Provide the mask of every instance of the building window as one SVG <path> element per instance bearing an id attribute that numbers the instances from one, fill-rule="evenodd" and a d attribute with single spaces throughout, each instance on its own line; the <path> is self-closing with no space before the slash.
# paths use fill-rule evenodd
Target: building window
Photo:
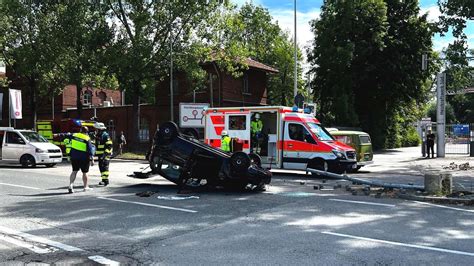
<path id="1" fill-rule="evenodd" d="M 88 90 L 86 90 L 83 94 L 83 105 L 91 105 L 92 103 L 92 92 Z"/>
<path id="2" fill-rule="evenodd" d="M 107 97 L 106 93 L 102 91 L 98 93 L 98 96 L 102 104 L 103 103 L 104 103 L 105 100 L 106 102 Z"/>
<path id="3" fill-rule="evenodd" d="M 108 120 L 106 125 L 107 129 L 108 134 L 109 132 L 110 137 L 114 142 L 116 138 L 116 133 L 115 124 L 113 119 L 109 119 L 111 120 Z"/>
<path id="4" fill-rule="evenodd" d="M 249 83 L 248 77 L 248 73 L 244 73 L 243 78 L 242 92 L 245 94 L 250 94 Z"/>
<path id="5" fill-rule="evenodd" d="M 149 123 L 147 119 L 146 118 L 142 118 L 140 119 L 139 130 L 139 141 L 142 142 L 148 142 L 149 140 Z"/>

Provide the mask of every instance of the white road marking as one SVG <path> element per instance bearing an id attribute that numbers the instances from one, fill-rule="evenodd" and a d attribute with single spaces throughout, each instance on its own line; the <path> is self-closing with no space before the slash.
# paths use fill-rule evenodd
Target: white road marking
<path id="1" fill-rule="evenodd" d="M 380 206 L 391 207 L 396 207 L 396 205 L 391 204 L 375 203 L 371 202 L 357 201 L 348 200 L 336 199 L 329 199 L 330 201 L 334 201 L 343 202 L 359 204 L 372 205 Z"/>
<path id="2" fill-rule="evenodd" d="M 36 253 L 40 254 L 44 254 L 53 252 L 54 250 L 42 248 L 36 246 L 27 242 L 19 240 L 9 236 L 5 235 L 0 235 L 0 240 L 1 240 L 5 241 L 20 247 L 26 248 Z"/>
<path id="3" fill-rule="evenodd" d="M 181 211 L 191 213 L 197 213 L 197 211 L 192 210 L 188 209 L 178 208 L 168 206 L 151 204 L 139 202 L 129 201 L 116 199 L 104 197 L 98 197 L 96 198 L 101 199 L 113 201 L 127 203 L 145 206 L 159 208 L 173 210 Z"/>
<path id="4" fill-rule="evenodd" d="M 436 207 L 448 209 L 460 211 L 471 213 L 474 213 L 474 210 L 471 210 L 460 208 L 446 206 L 434 204 L 426 202 L 414 201 L 416 203 Z"/>
<path id="5" fill-rule="evenodd" d="M 355 239 L 385 244 L 399 246 L 409 247 L 413 248 L 426 250 L 435 251 L 446 253 L 469 256 L 474 257 L 474 253 L 467 252 L 455 250 L 441 248 L 426 246 L 411 244 L 399 242 L 390 241 L 378 239 L 369 238 L 351 235 L 345 234 L 334 233 L 334 232 L 323 231 L 322 234 L 332 235 L 342 237 Z"/>
<path id="6" fill-rule="evenodd" d="M 94 261 L 100 264 L 113 266 L 117 266 L 121 264 L 120 263 L 116 261 L 111 260 L 101 256 L 97 255 L 93 256 L 90 256 L 88 257 L 89 259 Z"/>
<path id="7" fill-rule="evenodd" d="M 27 239 L 31 241 L 40 243 L 55 247 L 66 251 L 83 251 L 85 250 L 75 247 L 71 246 L 54 241 L 44 238 L 25 233 L 11 229 L 1 226 L 0 227 L 0 232 L 2 232 L 6 234 L 19 236 L 23 238 Z"/>
<path id="8" fill-rule="evenodd" d="M 43 254 L 50 253 L 56 251 L 52 248 L 41 248 L 34 245 L 25 241 L 22 241 L 10 236 L 20 237 L 29 241 L 44 244 L 53 247 L 61 249 L 66 251 L 77 252 L 86 252 L 85 250 L 72 246 L 64 244 L 44 238 L 25 233 L 4 227 L 0 225 L 0 232 L 1 232 L 7 235 L 0 235 L 0 239 L 5 241 L 30 250 L 34 252 L 39 254 Z M 116 266 L 121 264 L 119 262 L 108 259 L 99 255 L 94 255 L 87 258 L 100 264 Z"/>
<path id="9" fill-rule="evenodd" d="M 0 181 L 0 185 L 2 185 L 16 187 L 31 189 L 36 190 L 41 190 L 41 188 L 32 187 L 28 186 L 16 185 L 14 184 L 2 183 Z"/>

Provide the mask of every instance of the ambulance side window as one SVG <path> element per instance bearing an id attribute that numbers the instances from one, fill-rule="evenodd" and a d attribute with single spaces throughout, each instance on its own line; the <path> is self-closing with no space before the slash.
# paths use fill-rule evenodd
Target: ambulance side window
<path id="1" fill-rule="evenodd" d="M 234 116 L 229 116 L 229 130 L 246 130 L 246 122 L 247 116 L 243 115 L 236 115 Z"/>
<path id="2" fill-rule="evenodd" d="M 313 138 L 309 132 L 304 126 L 300 124 L 290 123 L 288 127 L 288 131 L 290 139 L 298 141 L 305 142 L 313 144 L 317 144 L 316 143 Z"/>

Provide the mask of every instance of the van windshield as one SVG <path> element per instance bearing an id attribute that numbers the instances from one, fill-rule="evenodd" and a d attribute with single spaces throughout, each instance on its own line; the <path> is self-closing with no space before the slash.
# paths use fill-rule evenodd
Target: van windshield
<path id="1" fill-rule="evenodd" d="M 309 126 L 311 131 L 317 136 L 319 140 L 324 141 L 332 141 L 334 140 L 330 134 L 325 128 L 318 124 L 310 122 L 308 122 L 307 125 Z"/>
<path id="2" fill-rule="evenodd" d="M 44 137 L 40 135 L 36 132 L 32 131 L 20 131 L 23 136 L 30 142 L 36 143 L 41 142 L 48 142 Z"/>

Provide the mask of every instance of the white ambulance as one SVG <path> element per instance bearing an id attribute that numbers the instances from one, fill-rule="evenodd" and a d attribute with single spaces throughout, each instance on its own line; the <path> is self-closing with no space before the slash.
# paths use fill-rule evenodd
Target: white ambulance
<path id="1" fill-rule="evenodd" d="M 338 173 L 357 168 L 356 153 L 352 147 L 335 140 L 312 114 L 306 113 L 301 109 L 279 106 L 260 106 L 258 107 L 244 107 L 210 108 L 205 111 L 205 143 L 217 148 L 221 147 L 221 134 L 225 129 L 231 138 L 238 138 L 243 144 L 242 150 L 247 153 L 256 152 L 260 155 L 262 165 L 269 168 L 305 170 L 307 167 Z M 263 128 L 259 138 L 251 137 L 251 122 L 258 115 L 263 123 Z"/>

